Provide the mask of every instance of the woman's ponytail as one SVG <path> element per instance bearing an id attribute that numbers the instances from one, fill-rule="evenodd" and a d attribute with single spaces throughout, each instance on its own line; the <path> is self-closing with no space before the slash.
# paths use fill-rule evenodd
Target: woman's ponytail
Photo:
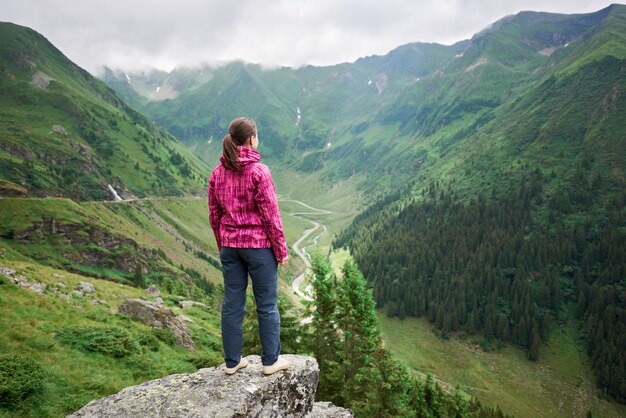
<path id="1" fill-rule="evenodd" d="M 229 169 L 236 171 L 241 171 L 241 167 L 238 162 L 239 152 L 238 146 L 233 139 L 231 134 L 227 134 L 223 139 L 223 147 L 224 165 Z"/>
<path id="2" fill-rule="evenodd" d="M 239 146 L 243 146 L 251 136 L 256 135 L 256 124 L 253 119 L 246 117 L 241 117 L 234 120 L 229 124 L 228 133 L 223 139 L 223 149 L 224 165 L 229 169 L 239 172 L 242 168 L 238 161 L 239 155 Z"/>

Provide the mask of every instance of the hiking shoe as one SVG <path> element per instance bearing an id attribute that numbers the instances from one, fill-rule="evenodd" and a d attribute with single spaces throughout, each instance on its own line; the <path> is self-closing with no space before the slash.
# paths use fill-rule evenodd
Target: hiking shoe
<path id="1" fill-rule="evenodd" d="M 290 363 L 286 360 L 279 357 L 277 361 L 272 365 L 267 366 L 263 366 L 263 374 L 266 375 L 270 375 L 282 370 L 286 370 L 290 365 Z"/>
<path id="2" fill-rule="evenodd" d="M 242 358 L 239 363 L 235 366 L 231 368 L 226 367 L 224 372 L 228 375 L 231 375 L 235 373 L 240 369 L 244 368 L 248 366 L 248 361 L 244 358 Z"/>

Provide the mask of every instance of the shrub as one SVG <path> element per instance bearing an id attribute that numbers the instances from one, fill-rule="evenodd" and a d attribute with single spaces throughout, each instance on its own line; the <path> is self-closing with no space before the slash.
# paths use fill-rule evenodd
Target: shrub
<path id="1" fill-rule="evenodd" d="M 0 405 L 10 407 L 14 406 L 30 396 L 41 391 L 43 387 L 44 371 L 42 367 L 35 361 L 31 358 L 14 354 L 2 354 L 0 357 Z"/>
<path id="2" fill-rule="evenodd" d="M 157 366 L 158 362 L 149 355 L 134 354 L 124 359 L 125 368 L 131 372 L 132 376 L 136 379 L 149 380 L 157 378 L 161 375 L 159 368 Z"/>
<path id="3" fill-rule="evenodd" d="M 216 366 L 224 362 L 224 361 L 220 353 L 214 352 L 209 352 L 200 351 L 192 353 L 188 356 L 187 361 L 194 365 L 198 369 L 212 367 Z"/>
<path id="4" fill-rule="evenodd" d="M 172 332 L 168 329 L 164 328 L 155 328 L 152 330 L 154 334 L 158 339 L 171 346 L 175 346 L 176 344 L 176 338 Z"/>
<path id="5" fill-rule="evenodd" d="M 116 358 L 120 358 L 139 351 L 139 345 L 128 331 L 116 326 L 104 325 L 91 326 L 89 325 L 75 326 L 70 325 L 63 327 L 57 335 L 57 339 L 62 343 L 88 352 L 95 352 Z"/>
<path id="6" fill-rule="evenodd" d="M 154 352 L 158 351 L 160 347 L 158 339 L 151 333 L 145 332 L 140 334 L 137 338 L 137 340 L 140 346 L 149 350 L 150 351 Z"/>

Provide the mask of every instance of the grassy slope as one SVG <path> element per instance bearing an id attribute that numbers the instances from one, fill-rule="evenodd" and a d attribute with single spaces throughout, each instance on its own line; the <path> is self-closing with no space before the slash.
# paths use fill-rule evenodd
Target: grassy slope
<path id="1" fill-rule="evenodd" d="M 104 84 L 71 62 L 42 36 L 30 29 L 7 23 L 0 23 L 0 93 L 3 97 L 0 108 L 0 178 L 24 186 L 35 196 L 70 196 L 76 199 L 101 198 L 107 197 L 106 184 L 112 184 L 119 190 L 142 196 L 151 194 L 176 195 L 183 193 L 198 193 L 208 167 L 172 136 L 126 105 Z M 38 78 L 48 80 L 48 84 L 33 82 Z"/>
<path id="2" fill-rule="evenodd" d="M 114 310 L 123 299 L 145 297 L 143 290 L 120 284 L 73 274 L 30 262 L 9 260 L 15 257 L 5 242 L 0 242 L 0 265 L 14 269 L 29 280 L 36 280 L 49 286 L 44 296 L 14 285 L 5 283 L 0 286 L 0 328 L 4 330 L 0 335 L 0 353 L 17 353 L 30 357 L 42 365 L 45 371 L 44 392 L 17 411 L 0 410 L 7 416 L 63 416 L 81 407 L 91 400 L 115 393 L 125 387 L 172 373 L 192 372 L 197 369 L 194 359 L 207 366 L 220 362 L 219 324 L 217 320 L 217 308 L 213 305 L 207 310 L 185 310 L 184 314 L 194 319 L 195 323 L 188 325 L 198 348 L 197 354 L 161 342 L 157 351 L 147 351 L 119 359 L 113 359 L 102 354 L 84 352 L 61 343 L 54 335 L 66 326 L 97 325 L 117 326 L 128 330 L 134 338 L 150 333 L 149 328 L 139 323 L 125 319 L 115 314 Z M 92 283 L 97 291 L 93 296 L 72 296 L 72 292 L 80 280 Z M 163 292 L 166 302 L 177 314 L 183 312 L 175 304 L 176 299 Z M 69 295 L 69 301 L 56 296 L 53 290 Z"/>
<path id="3" fill-rule="evenodd" d="M 454 336 L 448 340 L 441 340 L 435 333 L 430 323 L 424 318 L 391 319 L 381 313 L 380 320 L 385 346 L 398 358 L 412 368 L 422 373 L 431 373 L 444 382 L 460 386 L 460 388 L 488 405 L 499 405 L 505 413 L 510 413 L 520 417 L 584 417 L 590 409 L 594 416 L 618 417 L 626 415 L 626 406 L 604 401 L 595 386 L 593 375 L 579 338 L 570 326 L 553 330 L 548 345 L 541 347 L 540 361 L 530 362 L 523 351 L 508 345 L 498 352 L 484 352 L 477 343 Z"/>
<path id="4" fill-rule="evenodd" d="M 18 234 L 47 218 L 53 218 L 60 224 L 77 224 L 86 229 L 93 225 L 117 235 L 133 240 L 141 247 L 156 250 L 162 250 L 169 259 L 174 269 L 181 265 L 195 270 L 214 283 L 221 283 L 221 272 L 205 260 L 197 256 L 195 252 L 200 251 L 217 261 L 218 256 L 214 238 L 208 220 L 208 210 L 205 198 L 136 200 L 128 202 L 90 202 L 78 203 L 65 199 L 16 199 L 6 198 L 0 200 L 0 235 Z M 53 242 L 42 241 L 35 244 L 26 244 L 13 240 L 6 240 L 12 247 L 28 256 L 43 259 L 45 263 L 61 267 L 63 263 Z M 288 215 L 291 210 L 288 202 L 281 203 L 287 242 L 291 246 L 311 224 L 298 217 Z M 302 267 L 300 260 L 292 254 L 292 263 L 286 268 L 281 268 L 280 273 L 281 278 L 288 280 L 294 272 Z"/>
<path id="5" fill-rule="evenodd" d="M 317 244 L 324 253 L 328 251 L 336 233 L 349 225 L 359 211 L 364 207 L 364 197 L 357 189 L 358 180 L 354 178 L 344 181 L 340 181 L 328 186 L 320 173 L 305 174 L 288 169 L 281 169 L 274 172 L 274 178 L 283 214 L 296 213 L 305 213 L 301 217 L 326 225 L 329 231 L 320 237 Z M 297 200 L 317 209 L 325 210 L 332 213 L 325 214 L 313 211 L 289 200 Z M 311 234 L 308 239 L 303 242 L 303 246 L 310 246 L 314 238 L 323 231 L 320 229 Z M 313 226 L 310 222 L 305 225 L 307 229 Z M 292 246 L 293 242 L 288 240 L 288 244 Z"/>
<path id="6" fill-rule="evenodd" d="M 206 301 L 208 309 L 195 308 L 183 311 L 196 322 L 189 326 L 198 348 L 196 355 L 161 342 L 158 352 L 147 352 L 120 359 L 113 359 L 101 354 L 87 353 L 65 346 L 54 337 L 54 333 L 67 326 L 104 324 L 124 328 L 137 338 L 150 332 L 148 328 L 115 315 L 114 310 L 124 298 L 145 297 L 143 290 L 123 284 L 72 273 L 45 264 L 61 266 L 58 246 L 42 243 L 26 245 L 7 238 L 9 229 L 15 235 L 48 217 L 56 219 L 57 225 L 72 224 L 95 225 L 113 234 L 133 239 L 141 247 L 161 249 L 172 263 L 167 267 L 175 271 L 181 266 L 194 269 L 216 284 L 221 282 L 221 273 L 210 264 L 186 250 L 186 246 L 216 257 L 215 241 L 208 222 L 206 201 L 202 198 L 141 200 L 115 203 L 89 202 L 77 203 L 67 199 L 6 199 L 0 199 L 0 233 L 6 238 L 0 239 L 0 266 L 14 269 L 20 274 L 49 286 L 43 296 L 3 281 L 0 285 L 0 329 L 5 330 L 0 337 L 0 353 L 18 353 L 29 356 L 43 365 L 46 375 L 43 395 L 30 400 L 24 408 L 13 412 L 0 410 L 8 416 L 60 416 L 79 408 L 91 400 L 114 393 L 125 387 L 168 374 L 195 371 L 199 364 L 206 366 L 221 362 L 221 347 L 219 331 L 219 292 Z M 296 216 L 288 215 L 292 208 L 287 201 L 281 204 L 288 243 L 293 244 L 311 224 Z M 294 297 L 287 280 L 303 266 L 294 254 L 290 266 L 279 270 L 281 294 Z M 93 283 L 97 293 L 92 296 L 78 297 L 71 294 L 80 280 Z M 180 298 L 161 290 L 166 303 L 177 313 L 183 313 L 176 303 Z M 100 275 L 124 281 L 119 272 L 95 267 L 93 272 Z M 69 295 L 69 300 L 59 298 L 56 291 Z M 95 305 L 94 298 L 102 302 Z"/>

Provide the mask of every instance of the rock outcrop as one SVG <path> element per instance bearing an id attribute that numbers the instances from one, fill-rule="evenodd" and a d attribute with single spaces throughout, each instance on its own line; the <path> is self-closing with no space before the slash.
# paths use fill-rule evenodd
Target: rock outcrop
<path id="1" fill-rule="evenodd" d="M 344 408 L 336 406 L 330 402 L 315 402 L 312 410 L 307 416 L 307 418 L 350 418 L 355 417 L 351 410 Z"/>
<path id="2" fill-rule="evenodd" d="M 155 285 L 152 285 L 143 291 L 148 295 L 154 297 L 159 297 L 161 296 L 161 292 L 160 291 Z"/>
<path id="3" fill-rule="evenodd" d="M 249 366 L 230 376 L 224 374 L 224 365 L 212 368 L 201 369 L 195 373 L 172 375 L 127 388 L 116 394 L 102 399 L 93 401 L 69 417 L 218 417 L 224 418 L 231 417 L 353 417 L 351 411 L 337 407 L 326 402 L 315 404 L 314 399 L 319 377 L 319 369 L 316 360 L 311 357 L 292 355 L 284 355 L 291 363 L 290 369 L 268 376 L 263 376 L 260 356 L 247 356 Z"/>
<path id="4" fill-rule="evenodd" d="M 177 344 L 191 351 L 195 351 L 195 345 L 193 341 L 189 329 L 176 316 L 171 310 L 162 305 L 139 299 L 127 299 L 122 301 L 119 307 L 118 312 L 136 319 L 149 326 L 155 328 L 167 328 L 176 338 Z"/>
<path id="5" fill-rule="evenodd" d="M 53 235 L 61 242 L 71 244 L 71 248 L 64 250 L 62 255 L 76 264 L 98 267 L 103 267 L 120 270 L 134 274 L 139 266 L 143 275 L 160 267 L 160 258 L 156 250 L 145 248 L 132 239 L 116 234 L 99 227 L 82 223 L 68 223 L 59 221 L 53 217 L 43 216 L 41 220 L 24 229 L 14 233 L 10 238 L 17 240 L 25 244 L 33 244 L 45 241 L 48 236 Z"/>

